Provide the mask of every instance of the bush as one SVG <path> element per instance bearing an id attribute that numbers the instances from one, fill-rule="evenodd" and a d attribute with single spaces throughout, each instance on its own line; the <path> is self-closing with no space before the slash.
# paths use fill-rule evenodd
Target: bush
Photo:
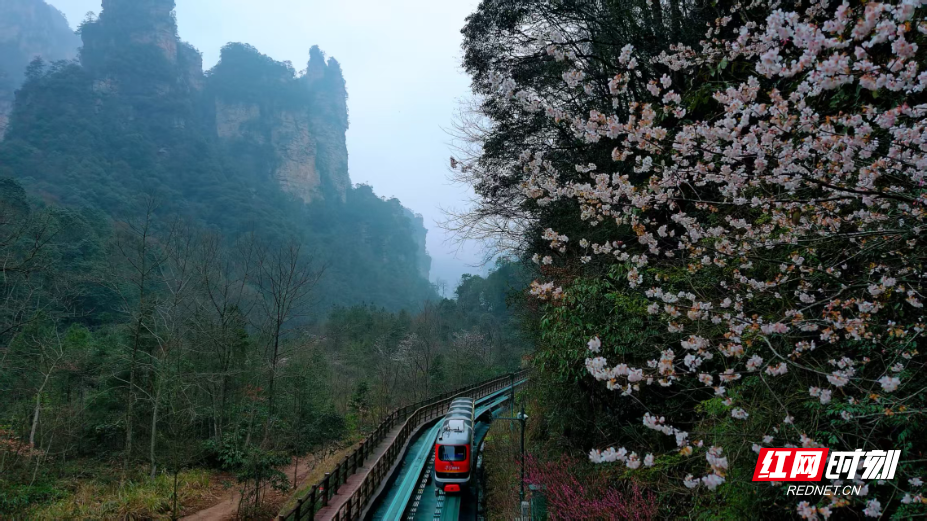
<path id="1" fill-rule="evenodd" d="M 237 470 L 244 464 L 245 458 L 245 452 L 242 447 L 243 441 L 240 434 L 236 433 L 227 433 L 223 435 L 221 440 L 210 439 L 204 442 L 205 455 L 207 464 L 215 468 L 220 468 L 226 470 Z"/>
<path id="2" fill-rule="evenodd" d="M 47 502 L 63 498 L 68 493 L 49 484 L 29 485 L 20 485 L 4 481 L 0 481 L 0 518 L 4 515 L 9 515 L 15 518 L 15 514 L 20 513 L 31 505 Z"/>
<path id="3" fill-rule="evenodd" d="M 652 492 L 643 492 L 639 484 L 632 480 L 623 490 L 611 484 L 603 473 L 591 468 L 588 462 L 562 454 L 559 459 L 547 461 L 529 455 L 526 459 L 526 481 L 540 489 L 544 495 L 552 519 L 608 519 L 649 520 L 654 518 L 657 513 L 656 498 Z"/>

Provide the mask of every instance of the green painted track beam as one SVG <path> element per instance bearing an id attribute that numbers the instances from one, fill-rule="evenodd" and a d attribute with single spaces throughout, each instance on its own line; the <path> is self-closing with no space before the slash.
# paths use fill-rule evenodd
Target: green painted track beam
<path id="1" fill-rule="evenodd" d="M 410 453 L 405 460 L 410 462 L 411 470 L 405 474 L 404 478 L 398 483 L 394 484 L 394 487 L 398 487 L 398 491 L 389 505 L 384 514 L 384 519 L 393 520 L 400 520 L 405 509 L 415 490 L 421 476 L 421 471 L 428 460 L 433 449 L 433 443 L 426 442 L 414 454 Z M 441 426 L 440 421 L 426 433 L 427 439 L 436 439 Z"/>
<path id="2" fill-rule="evenodd" d="M 457 495 L 450 496 L 445 496 L 444 507 L 441 514 L 440 521 L 457 521 L 459 516 L 461 501 L 461 496 Z"/>

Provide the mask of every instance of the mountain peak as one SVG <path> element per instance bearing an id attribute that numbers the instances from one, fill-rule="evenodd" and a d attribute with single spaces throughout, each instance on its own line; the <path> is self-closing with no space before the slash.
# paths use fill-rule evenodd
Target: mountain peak
<path id="1" fill-rule="evenodd" d="M 102 54 L 124 48 L 153 45 L 160 49 L 164 57 L 171 63 L 177 63 L 179 50 L 179 40 L 174 10 L 175 0 L 103 0 L 101 13 L 97 19 L 85 22 L 81 27 L 81 34 L 84 46 L 82 59 L 87 66 L 93 67 L 99 65 L 98 60 Z"/>

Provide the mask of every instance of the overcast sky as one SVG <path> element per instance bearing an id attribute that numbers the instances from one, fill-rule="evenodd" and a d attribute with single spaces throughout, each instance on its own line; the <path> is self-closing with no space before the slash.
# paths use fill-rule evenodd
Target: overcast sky
<path id="1" fill-rule="evenodd" d="M 442 219 L 441 208 L 463 208 L 469 196 L 465 189 L 446 180 L 450 138 L 443 129 L 449 128 L 459 100 L 468 96 L 470 82 L 461 69 L 461 30 L 465 17 L 475 9 L 479 0 L 177 0 L 177 15 L 180 37 L 202 51 L 207 70 L 217 62 L 220 48 L 227 42 L 247 42 L 276 60 L 290 60 L 298 70 L 305 68 L 309 48 L 314 44 L 341 63 L 347 83 L 351 125 L 347 135 L 351 181 L 371 184 L 380 196 L 397 196 L 405 206 L 424 215 L 428 233 L 428 250 L 433 259 L 431 279 L 442 278 L 453 287 L 462 273 L 483 271 L 472 266 L 480 259 L 475 244 L 460 251 L 435 224 Z M 100 13 L 101 0 L 46 0 L 64 13 L 75 28 L 89 11 Z"/>

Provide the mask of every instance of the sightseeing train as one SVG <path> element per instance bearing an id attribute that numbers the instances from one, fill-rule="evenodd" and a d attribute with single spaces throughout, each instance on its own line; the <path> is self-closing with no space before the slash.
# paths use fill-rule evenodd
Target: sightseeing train
<path id="1" fill-rule="evenodd" d="M 472 451 L 475 405 L 473 398 L 456 398 L 451 404 L 448 412 L 444 419 L 435 444 L 433 475 L 437 495 L 441 491 L 448 493 L 460 493 L 466 486 L 469 481 L 473 467 Z"/>

